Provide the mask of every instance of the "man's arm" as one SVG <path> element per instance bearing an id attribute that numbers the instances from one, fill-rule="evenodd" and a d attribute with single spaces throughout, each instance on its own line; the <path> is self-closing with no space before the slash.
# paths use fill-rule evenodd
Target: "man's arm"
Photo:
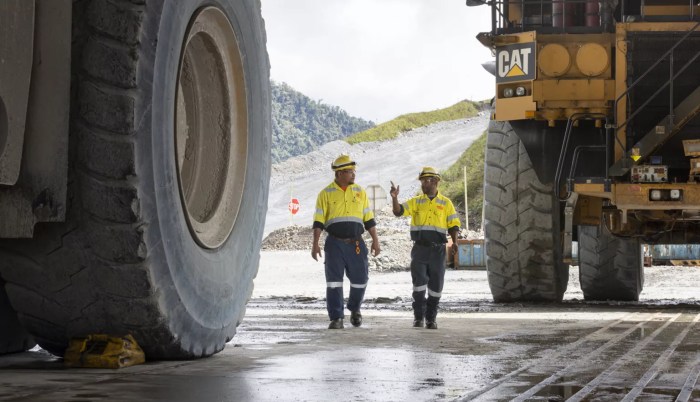
<path id="1" fill-rule="evenodd" d="M 457 227 L 452 227 L 454 228 L 450 228 L 448 232 L 452 239 L 452 245 L 451 247 L 453 252 L 456 254 L 458 251 L 457 236 L 459 232 L 459 228 Z"/>
<path id="2" fill-rule="evenodd" d="M 455 254 L 458 252 L 457 240 L 457 236 L 459 232 L 461 223 L 459 219 L 459 215 L 457 214 L 453 203 L 448 198 L 447 209 L 448 214 L 446 223 L 448 228 L 448 232 L 452 239 L 452 249 Z"/>
<path id="3" fill-rule="evenodd" d="M 323 190 L 317 198 L 316 209 L 314 214 L 313 231 L 313 238 L 312 249 L 311 253 L 314 260 L 318 261 L 317 255 L 322 257 L 321 250 L 319 244 L 320 236 L 325 227 L 326 217 L 326 211 L 324 207 L 327 203 Z"/>
<path id="4" fill-rule="evenodd" d="M 367 230 L 372 238 L 372 246 L 371 244 L 372 255 L 376 257 L 376 256 L 380 254 L 381 250 L 381 249 L 376 229 L 376 225 Z"/>
<path id="5" fill-rule="evenodd" d="M 314 228 L 313 235 L 312 256 L 314 260 L 318 261 L 318 256 L 322 257 L 321 249 L 320 248 L 319 241 L 322 230 L 322 229 L 318 228 Z"/>
<path id="6" fill-rule="evenodd" d="M 398 201 L 398 195 L 400 191 L 399 188 L 401 186 L 395 186 L 393 182 L 391 182 L 391 185 L 390 194 L 392 198 L 392 210 L 395 216 L 401 216 L 403 211 L 401 206 L 399 202 Z"/>

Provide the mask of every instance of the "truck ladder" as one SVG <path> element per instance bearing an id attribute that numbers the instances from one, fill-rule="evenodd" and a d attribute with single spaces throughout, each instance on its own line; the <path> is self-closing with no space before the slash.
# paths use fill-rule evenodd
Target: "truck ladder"
<path id="1" fill-rule="evenodd" d="M 614 137 L 617 138 L 617 132 L 624 127 L 636 116 L 659 94 L 670 85 L 669 108 L 669 114 L 662 120 L 631 148 L 625 151 L 623 157 L 616 161 L 609 169 L 609 176 L 622 176 L 629 172 L 633 166 L 643 161 L 675 134 L 679 132 L 687 123 L 700 113 L 700 86 L 675 108 L 673 108 L 673 88 L 674 78 L 679 75 L 695 62 L 700 56 L 700 50 L 675 73 L 673 67 L 674 58 L 673 52 L 678 47 L 694 32 L 700 27 L 699 21 L 672 47 L 630 85 L 616 100 L 613 111 L 617 111 L 619 102 L 624 98 L 656 67 L 668 57 L 670 65 L 670 78 L 634 112 L 630 114 L 625 122 L 614 125 L 615 131 Z M 614 118 L 617 122 L 617 112 Z M 637 160 L 632 159 L 633 155 Z M 615 142 L 620 145 L 619 141 Z"/>
<path id="2" fill-rule="evenodd" d="M 691 120 L 695 117 L 700 114 L 700 86 L 674 109 L 673 114 L 665 117 L 630 149 L 626 151 L 623 157 L 610 167 L 609 172 L 610 176 L 622 176 L 628 172 L 635 164 L 633 156 L 640 156 L 637 160 L 639 162 L 644 160 L 653 153 L 668 140 L 677 133 Z M 675 125 L 672 120 L 676 120 Z"/>

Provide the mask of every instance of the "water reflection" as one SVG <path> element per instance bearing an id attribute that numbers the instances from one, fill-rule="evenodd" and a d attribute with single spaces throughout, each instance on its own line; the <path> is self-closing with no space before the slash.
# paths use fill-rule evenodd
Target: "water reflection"
<path id="1" fill-rule="evenodd" d="M 349 400 L 398 401 L 417 400 L 426 401 L 452 399 L 479 388 L 488 382 L 488 374 L 496 367 L 482 356 L 462 356 L 426 352 L 408 349 L 345 347 L 339 344 L 337 351 L 322 351 L 305 354 L 271 358 L 260 361 L 264 366 L 259 369 L 247 372 L 245 376 L 255 401 L 278 400 L 293 400 L 296 394 L 306 400 Z"/>

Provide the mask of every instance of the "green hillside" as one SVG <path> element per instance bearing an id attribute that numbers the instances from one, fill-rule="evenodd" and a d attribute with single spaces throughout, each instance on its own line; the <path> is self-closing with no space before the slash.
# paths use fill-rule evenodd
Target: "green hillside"
<path id="1" fill-rule="evenodd" d="M 481 103 L 473 102 L 465 100 L 449 107 L 428 112 L 413 113 L 402 115 L 394 119 L 353 135 L 345 139 L 348 143 L 353 144 L 363 142 L 383 141 L 397 137 L 400 133 L 408 131 L 412 129 L 428 125 L 436 122 L 454 120 L 476 116 L 480 109 Z"/>
<path id="2" fill-rule="evenodd" d="M 297 155 L 305 154 L 328 142 L 344 138 L 355 133 L 374 127 L 374 122 L 351 116 L 338 106 L 327 105 L 309 98 L 285 83 L 277 83 L 273 81 L 271 85 L 272 89 L 272 162 L 276 163 Z"/>
<path id="3" fill-rule="evenodd" d="M 484 161 L 486 142 L 486 132 L 478 138 L 466 149 L 455 163 L 442 173 L 442 179 L 440 183 L 440 191 L 452 200 L 457 210 L 464 211 L 464 168 L 466 165 L 467 171 L 467 189 L 469 212 L 469 230 L 477 230 L 481 228 L 483 197 L 483 185 Z"/>

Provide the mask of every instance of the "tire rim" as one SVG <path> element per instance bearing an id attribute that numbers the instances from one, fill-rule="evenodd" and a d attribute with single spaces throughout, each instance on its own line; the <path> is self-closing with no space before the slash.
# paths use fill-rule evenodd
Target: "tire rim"
<path id="1" fill-rule="evenodd" d="M 190 232 L 194 240 L 203 248 L 216 249 L 224 243 L 232 231 L 240 206 L 245 183 L 248 133 L 246 93 L 242 60 L 234 31 L 228 19 L 222 11 L 214 7 L 207 7 L 198 11 L 191 20 L 181 54 L 177 85 L 175 125 L 175 149 L 180 196 Z"/>

